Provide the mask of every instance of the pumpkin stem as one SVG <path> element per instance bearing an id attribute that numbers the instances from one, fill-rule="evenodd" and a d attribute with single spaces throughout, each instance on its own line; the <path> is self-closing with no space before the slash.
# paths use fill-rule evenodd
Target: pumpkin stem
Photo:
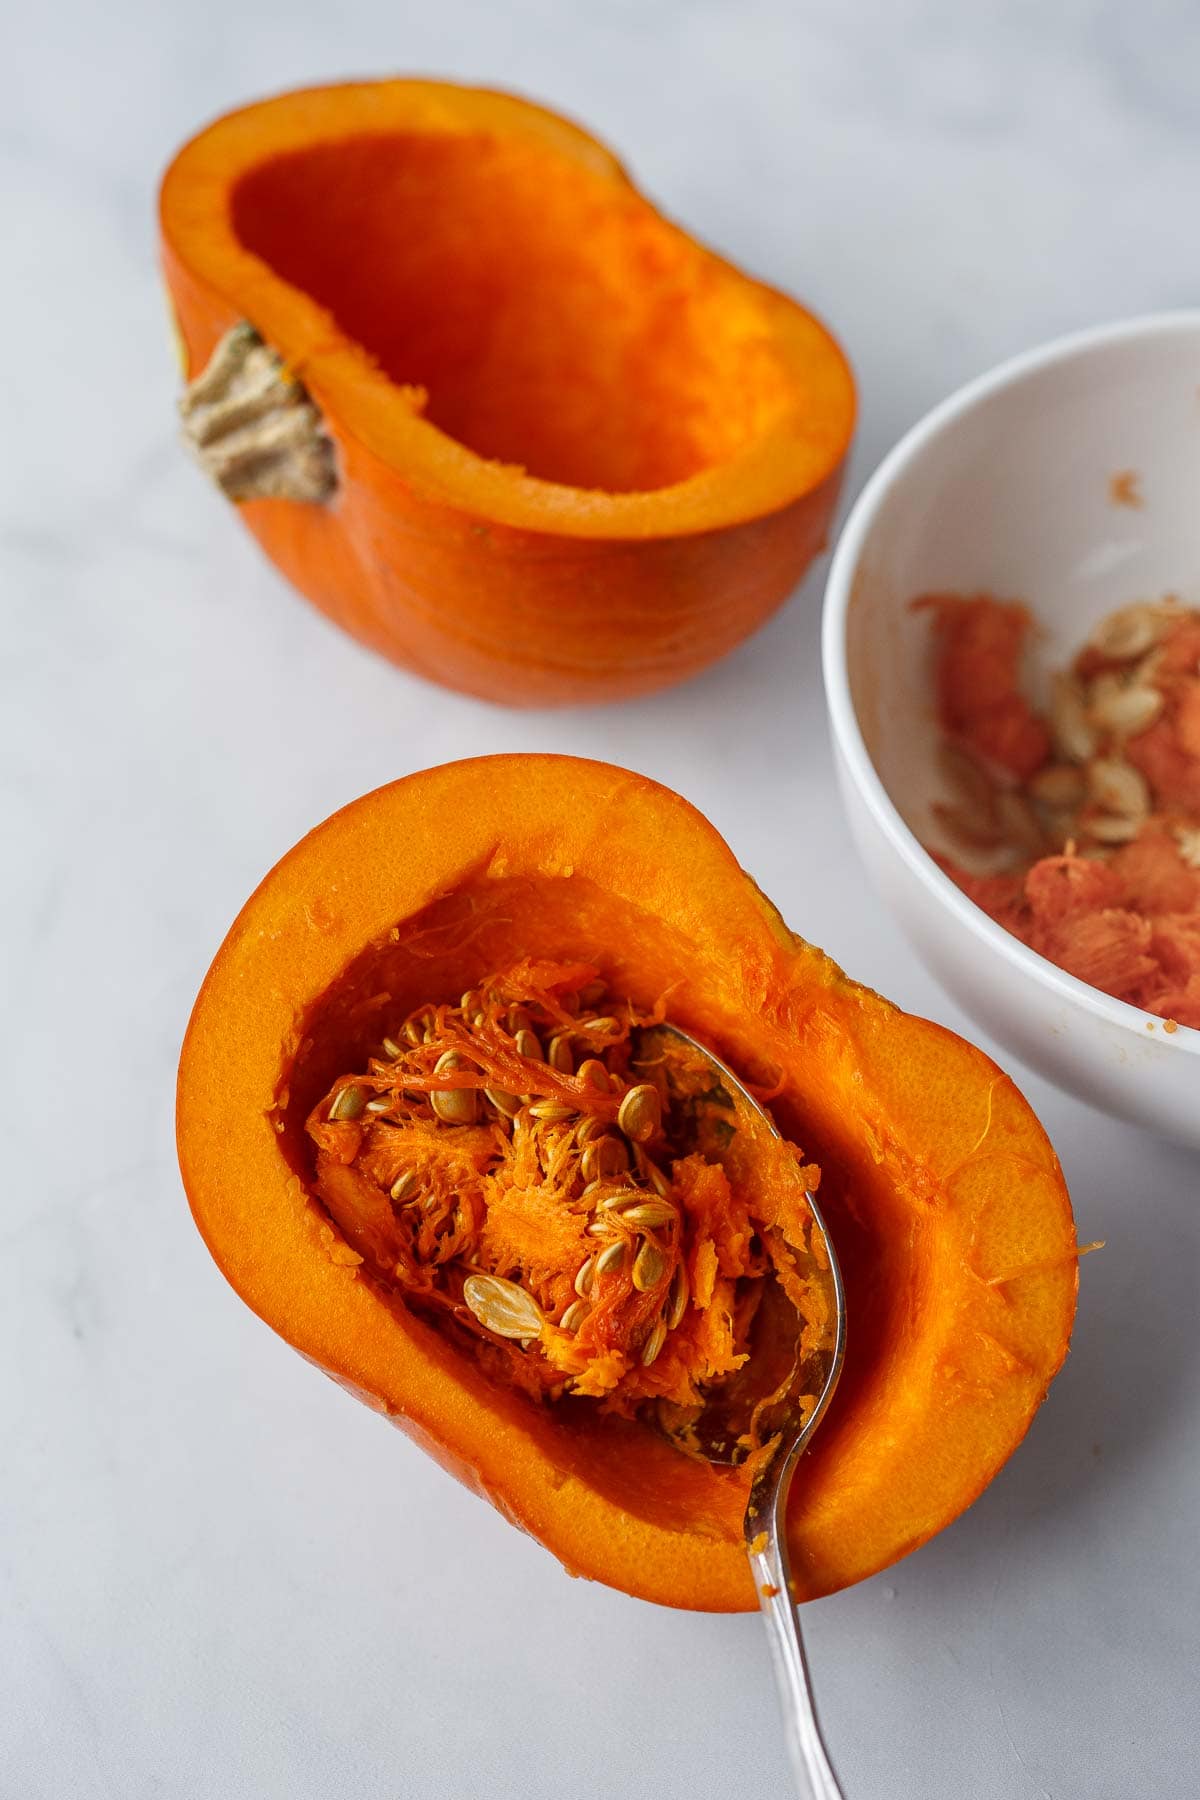
<path id="1" fill-rule="evenodd" d="M 270 497 L 319 503 L 330 499 L 337 485 L 333 448 L 319 412 L 303 386 L 248 321 L 237 324 L 220 340 L 203 372 L 187 386 L 180 402 L 184 436 L 200 463 L 229 499 L 239 502 Z"/>

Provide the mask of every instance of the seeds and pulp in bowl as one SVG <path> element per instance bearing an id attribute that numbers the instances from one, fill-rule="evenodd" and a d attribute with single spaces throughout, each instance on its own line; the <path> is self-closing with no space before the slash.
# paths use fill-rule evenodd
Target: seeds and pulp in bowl
<path id="1" fill-rule="evenodd" d="M 936 643 L 936 689 L 942 736 L 942 768 L 954 798 L 934 808 L 941 826 L 964 853 L 991 863 L 984 871 L 944 856 L 937 859 L 965 893 L 1020 940 L 1081 980 L 1163 1019 L 1166 1029 L 1200 1025 L 1200 613 L 1171 598 L 1128 605 L 1101 621 L 1068 669 L 1053 674 L 1047 708 L 1037 708 L 1022 687 L 1021 666 L 1035 623 L 1023 605 L 986 596 L 937 595 L 916 602 L 932 614 Z"/>
<path id="2" fill-rule="evenodd" d="M 610 993 L 591 965 L 529 960 L 487 976 L 454 1002 L 423 1004 L 382 1033 L 361 1067 L 338 1076 L 310 1116 L 307 1130 L 317 1146 L 316 1191 L 342 1236 L 376 1281 L 470 1350 L 488 1373 L 539 1401 L 585 1400 L 629 1417 L 653 1403 L 657 1422 L 686 1443 L 687 1422 L 712 1389 L 746 1364 L 765 1281 L 776 1281 L 803 1318 L 819 1303 L 798 1264 L 808 1260 L 812 1217 L 805 1195 L 819 1171 L 802 1165 L 794 1182 L 756 1187 L 723 1154 L 736 1130 L 733 1099 L 714 1081 L 710 1063 L 661 1048 L 641 1062 L 636 1029 L 656 1019 Z"/>

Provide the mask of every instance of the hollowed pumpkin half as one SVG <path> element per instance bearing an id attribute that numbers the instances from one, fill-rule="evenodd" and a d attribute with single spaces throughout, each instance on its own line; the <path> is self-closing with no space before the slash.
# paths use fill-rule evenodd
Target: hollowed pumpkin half
<path id="1" fill-rule="evenodd" d="M 247 320 L 309 393 L 333 450 L 334 487 L 326 500 L 249 499 L 240 507 L 246 522 L 284 574 L 338 624 L 401 664 L 454 688 L 502 702 L 534 705 L 617 699 L 667 686 L 711 663 L 758 626 L 789 593 L 826 537 L 854 415 L 852 381 L 840 349 L 810 313 L 722 261 L 661 216 L 596 140 L 551 112 L 504 94 L 401 79 L 294 92 L 228 115 L 184 146 L 165 176 L 161 198 L 163 263 L 190 378 L 200 374 L 229 329 Z"/>
<path id="2" fill-rule="evenodd" d="M 920 1544 L 972 1502 L 1019 1442 L 1065 1353 L 1076 1294 L 1076 1245 L 1061 1168 L 1037 1120 L 1012 1083 L 979 1050 L 848 980 L 824 954 L 791 934 L 706 820 L 670 790 L 611 766 L 555 756 L 500 756 L 448 765 L 392 784 L 350 805 L 304 839 L 261 883 L 222 945 L 191 1016 L 178 1081 L 178 1141 L 184 1181 L 200 1229 L 231 1284 L 274 1329 L 555 1552 L 568 1568 L 659 1603 L 731 1611 L 756 1603 L 741 1542 L 742 1478 L 691 1460 L 650 1430 L 576 1399 L 542 1406 L 486 1379 L 478 1364 L 365 1276 L 314 1197 L 306 1113 L 342 1071 L 359 1067 L 391 1016 L 458 995 L 487 972 L 530 954 L 598 963 L 612 991 L 649 1007 L 670 988 L 669 1016 L 706 1039 L 743 1074 L 782 1084 L 771 1108 L 783 1129 L 822 1165 L 821 1202 L 843 1266 L 848 1294 L 849 1354 L 836 1399 L 796 1477 L 788 1532 L 800 1593 L 814 1597 L 871 1574 Z"/>

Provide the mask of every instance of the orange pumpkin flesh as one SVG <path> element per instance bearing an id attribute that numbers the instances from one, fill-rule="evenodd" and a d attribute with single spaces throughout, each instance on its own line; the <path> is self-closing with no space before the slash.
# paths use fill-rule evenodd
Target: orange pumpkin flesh
<path id="1" fill-rule="evenodd" d="M 246 521 L 282 571 L 340 625 L 403 665 L 475 695 L 523 705 L 611 699 L 664 687 L 711 663 L 779 606 L 824 540 L 852 427 L 854 391 L 842 354 L 820 325 L 792 301 L 740 274 L 658 215 L 599 143 L 557 116 L 506 95 L 414 80 L 298 91 L 227 116 L 186 145 L 165 176 L 161 205 L 164 269 L 193 377 L 232 325 L 247 318 L 307 386 L 336 445 L 340 486 L 327 504 L 255 499 L 242 508 Z"/>
<path id="2" fill-rule="evenodd" d="M 611 989 L 648 1008 L 669 987 L 671 1018 L 704 1036 L 741 1072 L 782 1081 L 771 1108 L 783 1129 L 822 1165 L 822 1202 L 848 1283 L 849 1355 L 839 1392 L 797 1478 L 788 1529 L 799 1591 L 810 1598 L 872 1574 L 924 1541 L 971 1502 L 1019 1442 L 1066 1351 L 1076 1292 L 1075 1234 L 1061 1170 L 1038 1122 L 1013 1085 L 980 1051 L 849 981 L 822 953 L 793 936 L 701 815 L 664 787 L 609 766 L 552 756 L 502 756 L 449 765 L 392 784 L 342 810 L 288 853 L 249 901 L 218 954 L 194 1010 L 180 1063 L 179 1159 L 194 1213 L 218 1263 L 247 1302 L 293 1345 L 401 1427 L 577 1571 L 648 1599 L 684 1607 L 740 1611 L 756 1604 L 741 1543 L 742 1480 L 688 1459 L 639 1423 L 527 1401 L 369 1283 L 313 1197 L 306 1113 L 376 1037 L 383 995 L 400 1010 L 459 994 L 486 972 L 530 954 L 598 962 Z"/>

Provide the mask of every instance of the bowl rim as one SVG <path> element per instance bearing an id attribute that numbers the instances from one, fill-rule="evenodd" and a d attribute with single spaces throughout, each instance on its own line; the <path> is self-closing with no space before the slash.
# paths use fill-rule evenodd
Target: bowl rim
<path id="1" fill-rule="evenodd" d="M 1059 998 L 1136 1037 L 1142 1044 L 1157 1043 L 1200 1057 L 1200 1031 L 1181 1024 L 1173 1033 L 1164 1032 L 1166 1020 L 1090 986 L 1024 945 L 963 894 L 932 858 L 900 815 L 870 758 L 852 699 L 846 656 L 846 620 L 864 545 L 897 478 L 929 444 L 1002 391 L 1055 365 L 1136 339 L 1200 334 L 1200 307 L 1155 313 L 1087 328 L 1064 335 L 1008 359 L 962 385 L 924 414 L 886 453 L 857 496 L 837 541 L 825 585 L 822 626 L 822 660 L 827 708 L 835 745 L 878 829 L 912 874 L 963 927 L 1018 971 Z"/>

